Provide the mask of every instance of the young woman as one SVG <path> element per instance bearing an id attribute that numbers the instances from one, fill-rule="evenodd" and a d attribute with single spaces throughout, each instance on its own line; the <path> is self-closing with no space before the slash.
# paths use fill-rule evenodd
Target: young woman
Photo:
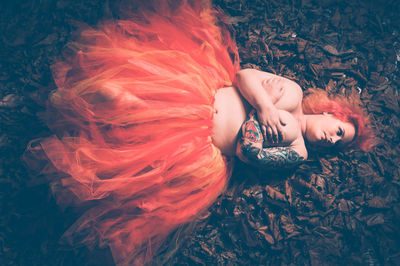
<path id="1" fill-rule="evenodd" d="M 79 39 L 70 43 L 62 61 L 52 66 L 57 89 L 49 96 L 49 127 L 55 132 L 53 136 L 31 142 L 25 157 L 29 165 L 36 166 L 39 158 L 46 161 L 40 172 L 49 177 L 55 195 L 59 204 L 84 206 L 86 211 L 65 234 L 65 238 L 90 245 L 109 246 L 116 264 L 126 265 L 147 263 L 166 237 L 180 225 L 191 221 L 212 204 L 224 190 L 230 175 L 230 158 L 236 154 L 244 161 L 257 166 L 273 168 L 292 166 L 307 158 L 306 142 L 330 146 L 340 142 L 344 145 L 355 143 L 364 131 L 364 124 L 352 119 L 351 114 L 337 115 L 336 109 L 324 107 L 315 114 L 304 114 L 302 107 L 302 91 L 296 83 L 274 75 L 254 70 L 239 70 L 237 49 L 226 28 L 217 26 L 216 13 L 208 3 L 180 1 L 157 1 L 156 5 L 124 20 L 106 21 L 96 29 L 82 29 Z"/>
<path id="2" fill-rule="evenodd" d="M 306 146 L 316 148 L 344 148 L 356 147 L 367 151 L 371 144 L 371 131 L 366 127 L 367 119 L 360 108 L 356 104 L 352 104 L 342 97 L 338 96 L 329 97 L 324 90 L 315 90 L 303 101 L 303 92 L 299 85 L 288 79 L 272 74 L 252 69 L 239 70 L 236 76 L 236 87 L 228 87 L 218 90 L 215 97 L 215 110 L 213 131 L 214 143 L 225 155 L 236 155 L 245 162 L 262 167 L 272 168 L 291 167 L 306 159 L 308 155 Z"/>

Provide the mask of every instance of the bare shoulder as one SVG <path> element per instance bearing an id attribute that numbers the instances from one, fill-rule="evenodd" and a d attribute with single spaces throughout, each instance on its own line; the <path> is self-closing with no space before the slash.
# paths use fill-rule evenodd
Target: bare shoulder
<path id="1" fill-rule="evenodd" d="M 300 86 L 295 82 L 289 79 L 281 77 L 284 79 L 282 87 L 283 88 L 283 92 L 282 96 L 279 100 L 279 101 L 275 103 L 275 106 L 279 109 L 285 110 L 289 112 L 291 112 L 297 109 L 301 105 L 303 97 L 303 92 Z"/>
<path id="2" fill-rule="evenodd" d="M 286 88 L 288 92 L 293 93 L 296 97 L 300 97 L 302 99 L 303 96 L 303 92 L 299 84 L 292 80 L 285 78 L 286 80 Z"/>

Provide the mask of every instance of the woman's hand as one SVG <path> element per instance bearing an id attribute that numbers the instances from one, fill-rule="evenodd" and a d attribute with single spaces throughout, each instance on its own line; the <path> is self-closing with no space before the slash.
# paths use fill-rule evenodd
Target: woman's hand
<path id="1" fill-rule="evenodd" d="M 279 76 L 275 76 L 264 79 L 261 83 L 263 87 L 268 94 L 271 100 L 274 105 L 264 106 L 262 110 L 258 111 L 258 116 L 265 139 L 269 141 L 273 144 L 277 144 L 282 141 L 282 126 L 286 126 L 286 123 L 282 121 L 277 108 L 274 106 L 276 103 L 282 96 L 284 92 L 284 88 L 286 80 Z"/>
<path id="2" fill-rule="evenodd" d="M 283 140 L 282 127 L 287 124 L 280 118 L 278 110 L 276 106 L 279 106 L 279 109 L 289 112 L 296 110 L 296 108 L 301 108 L 302 94 L 302 90 L 298 84 L 286 78 L 269 73 L 253 69 L 241 69 L 236 75 L 236 85 L 242 95 L 257 111 L 261 129 L 265 140 L 272 144 L 278 144 Z"/>
<path id="3" fill-rule="evenodd" d="M 243 162 L 258 166 L 263 168 L 276 170 L 284 168 L 290 168 L 297 165 L 304 160 L 303 153 L 298 153 L 299 149 L 290 144 L 284 147 L 263 147 L 263 143 L 262 131 L 260 126 L 258 114 L 256 114 L 256 110 L 254 109 L 249 113 L 247 118 L 242 125 L 236 148 L 236 154 Z"/>
<path id="4" fill-rule="evenodd" d="M 283 138 L 283 128 L 281 128 L 287 124 L 281 119 L 278 110 L 275 106 L 271 105 L 271 106 L 264 108 L 261 110 L 257 112 L 258 119 L 261 126 L 261 128 L 264 138 L 273 144 L 277 144 L 281 142 Z"/>

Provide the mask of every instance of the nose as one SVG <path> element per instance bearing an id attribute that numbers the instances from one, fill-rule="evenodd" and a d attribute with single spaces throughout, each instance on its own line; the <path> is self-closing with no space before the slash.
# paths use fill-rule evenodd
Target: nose
<path id="1" fill-rule="evenodd" d="M 338 141 L 340 137 L 336 135 L 335 136 L 331 136 L 329 140 L 332 144 L 334 144 Z"/>

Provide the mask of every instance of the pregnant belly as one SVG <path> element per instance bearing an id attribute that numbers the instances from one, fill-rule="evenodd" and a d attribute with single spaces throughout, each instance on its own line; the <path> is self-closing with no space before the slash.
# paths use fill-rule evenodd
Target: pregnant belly
<path id="1" fill-rule="evenodd" d="M 228 156 L 232 156 L 235 154 L 237 137 L 242 124 L 245 120 L 250 109 L 250 105 L 247 102 L 239 93 L 235 87 L 225 87 L 218 90 L 215 96 L 214 107 L 213 127 L 212 132 L 212 137 L 214 145 L 219 148 L 224 155 Z"/>

